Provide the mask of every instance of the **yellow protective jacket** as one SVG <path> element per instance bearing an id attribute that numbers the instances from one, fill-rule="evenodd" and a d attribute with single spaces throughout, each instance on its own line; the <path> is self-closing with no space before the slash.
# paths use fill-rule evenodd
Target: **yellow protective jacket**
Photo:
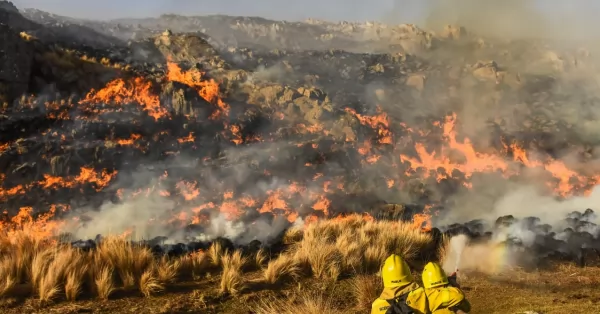
<path id="1" fill-rule="evenodd" d="M 379 298 L 372 303 L 372 307 L 371 314 L 385 314 L 390 305 L 390 303 L 386 300 L 394 299 L 408 293 L 406 300 L 406 303 L 418 314 L 426 314 L 430 313 L 427 306 L 427 301 L 424 289 L 416 283 L 411 283 L 404 286 L 392 288 L 384 288 Z"/>
<path id="2" fill-rule="evenodd" d="M 447 285 L 446 286 L 424 289 L 426 294 L 429 308 L 432 314 L 449 314 L 456 313 L 456 309 L 462 310 L 464 312 L 469 313 L 471 309 L 470 303 L 469 303 L 461 289 Z"/>

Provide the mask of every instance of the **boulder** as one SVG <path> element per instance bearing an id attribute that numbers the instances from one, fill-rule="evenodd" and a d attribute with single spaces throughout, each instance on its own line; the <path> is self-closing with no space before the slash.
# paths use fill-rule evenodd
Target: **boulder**
<path id="1" fill-rule="evenodd" d="M 425 75 L 421 74 L 412 74 L 407 77 L 406 81 L 406 85 L 415 89 L 418 91 L 422 91 L 424 89 L 425 85 L 426 78 Z"/>
<path id="2" fill-rule="evenodd" d="M 177 34 L 173 35 L 170 31 L 166 31 L 154 39 L 154 44 L 156 47 L 165 57 L 170 59 L 175 62 L 180 62 L 184 61 L 193 62 L 197 62 L 203 58 L 216 56 L 217 54 L 215 50 L 204 37 L 207 36 L 201 33 Z"/>
<path id="3" fill-rule="evenodd" d="M 464 37 L 467 33 L 466 29 L 464 27 L 453 25 L 446 25 L 440 35 L 441 37 L 449 39 L 453 39 L 456 40 Z"/>
<path id="4" fill-rule="evenodd" d="M 498 67 L 497 64 L 493 61 L 489 62 L 477 62 L 474 66 L 473 75 L 477 78 L 481 80 L 496 80 L 497 78 Z"/>
<path id="5" fill-rule="evenodd" d="M 194 117 L 202 117 L 204 113 L 208 113 L 207 109 L 213 107 L 210 103 L 201 97 L 199 95 L 197 91 L 184 84 L 176 82 L 170 81 L 162 87 L 161 99 L 165 105 L 170 106 L 175 115 L 182 115 Z"/>

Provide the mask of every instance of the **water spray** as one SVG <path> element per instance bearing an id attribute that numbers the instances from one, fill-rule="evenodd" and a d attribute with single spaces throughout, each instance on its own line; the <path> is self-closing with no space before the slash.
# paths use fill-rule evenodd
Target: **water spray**
<path id="1" fill-rule="evenodd" d="M 465 235 L 460 235 L 450 238 L 450 247 L 451 251 L 455 254 L 454 268 L 454 272 L 448 277 L 452 282 L 453 285 L 458 286 L 457 278 L 459 270 L 460 262 L 463 252 L 469 241 L 469 238 Z"/>

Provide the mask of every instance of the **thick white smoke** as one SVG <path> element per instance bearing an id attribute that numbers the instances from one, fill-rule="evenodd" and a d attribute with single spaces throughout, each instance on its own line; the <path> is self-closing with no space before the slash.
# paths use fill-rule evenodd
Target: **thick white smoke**
<path id="1" fill-rule="evenodd" d="M 477 219 L 485 220 L 490 226 L 499 217 L 507 215 L 512 215 L 516 218 L 536 217 L 540 218 L 541 222 L 557 228 L 561 228 L 565 227 L 564 220 L 568 215 L 574 211 L 578 211 L 583 212 L 587 208 L 595 209 L 600 202 L 600 186 L 594 187 L 588 196 L 577 196 L 565 199 L 559 199 L 554 196 L 542 193 L 537 187 L 531 185 L 513 184 L 500 195 L 487 198 L 479 196 L 471 199 L 471 204 L 475 199 L 478 202 L 477 207 L 470 206 L 468 199 L 461 199 L 461 203 L 450 209 L 435 221 L 435 225 L 440 226 L 456 223 L 462 223 Z M 596 218 L 589 222 L 596 223 L 600 221 Z M 517 232 L 515 228 L 512 233 Z"/>

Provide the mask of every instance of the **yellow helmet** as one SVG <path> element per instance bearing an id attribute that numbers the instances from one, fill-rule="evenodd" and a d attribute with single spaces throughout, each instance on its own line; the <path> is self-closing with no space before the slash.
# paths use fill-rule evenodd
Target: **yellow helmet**
<path id="1" fill-rule="evenodd" d="M 403 286 L 414 281 L 409 267 L 407 263 L 398 255 L 392 253 L 385 261 L 383 267 L 381 271 L 383 282 L 385 288 L 391 288 Z"/>
<path id="2" fill-rule="evenodd" d="M 427 289 L 449 284 L 448 279 L 446 274 L 442 268 L 438 263 L 429 262 L 424 268 L 422 275 L 423 286 Z"/>

